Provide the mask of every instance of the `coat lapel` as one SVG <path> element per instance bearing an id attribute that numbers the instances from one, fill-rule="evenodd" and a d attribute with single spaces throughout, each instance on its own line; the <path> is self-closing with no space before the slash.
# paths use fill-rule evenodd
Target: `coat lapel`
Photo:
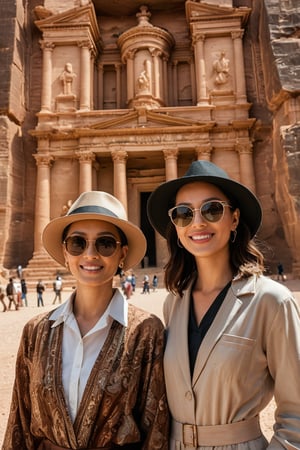
<path id="1" fill-rule="evenodd" d="M 188 340 L 188 330 L 187 326 L 183 326 L 183 324 L 188 324 L 189 317 L 190 297 L 192 285 L 184 292 L 183 298 L 179 300 L 178 304 L 179 306 L 178 311 L 175 316 L 175 320 L 176 322 L 173 327 L 176 331 L 176 342 L 175 347 L 178 366 L 180 369 L 187 385 L 187 386 L 191 387 L 191 380 L 189 359 Z"/>
<path id="2" fill-rule="evenodd" d="M 208 358 L 212 350 L 228 326 L 234 319 L 242 304 L 241 296 L 255 292 L 255 278 L 253 277 L 246 280 L 238 279 L 234 280 L 225 298 L 223 303 L 216 316 L 201 345 L 199 349 L 195 365 L 192 382 L 192 386 L 195 385 L 202 372 Z"/>

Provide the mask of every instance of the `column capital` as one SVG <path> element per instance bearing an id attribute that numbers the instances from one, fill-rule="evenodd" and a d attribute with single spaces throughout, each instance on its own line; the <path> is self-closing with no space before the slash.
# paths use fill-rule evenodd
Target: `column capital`
<path id="1" fill-rule="evenodd" d="M 195 150 L 197 159 L 199 160 L 200 159 L 211 160 L 212 146 L 210 142 L 204 142 L 199 145 L 196 146 Z"/>
<path id="2" fill-rule="evenodd" d="M 122 60 L 125 64 L 127 60 L 134 60 L 136 52 L 137 52 L 137 49 L 131 49 L 133 50 L 129 50 L 122 56 Z"/>
<path id="3" fill-rule="evenodd" d="M 89 163 L 94 161 L 95 159 L 95 155 L 93 152 L 89 151 L 76 151 L 75 153 L 80 163 L 85 163 L 89 162 Z"/>
<path id="4" fill-rule="evenodd" d="M 54 157 L 52 155 L 48 154 L 34 154 L 33 157 L 34 157 L 36 161 L 36 165 L 39 166 L 51 166 L 52 162 L 54 161 Z"/>
<path id="5" fill-rule="evenodd" d="M 55 47 L 55 44 L 52 42 L 41 40 L 39 40 L 40 48 L 43 50 L 47 50 L 52 52 Z"/>
<path id="6" fill-rule="evenodd" d="M 177 148 L 173 149 L 169 148 L 167 149 L 163 149 L 164 156 L 165 160 L 172 159 L 177 160 L 179 151 Z"/>
<path id="7" fill-rule="evenodd" d="M 163 53 L 161 49 L 154 47 L 149 47 L 149 51 L 152 57 L 161 57 Z"/>
<path id="8" fill-rule="evenodd" d="M 200 32 L 196 33 L 192 36 L 192 44 L 193 46 L 197 44 L 198 41 L 199 43 L 199 41 L 203 43 L 206 37 L 205 33 L 198 33 Z"/>
<path id="9" fill-rule="evenodd" d="M 237 138 L 235 145 L 235 150 L 240 154 L 252 154 L 253 152 L 253 147 L 252 143 L 247 140 L 244 141 L 246 142 L 241 141 L 238 139 Z"/>
<path id="10" fill-rule="evenodd" d="M 244 30 L 237 30 L 239 31 L 235 31 L 231 32 L 231 36 L 233 40 L 238 39 L 242 39 L 244 34 Z"/>
<path id="11" fill-rule="evenodd" d="M 90 41 L 86 39 L 87 40 L 82 41 L 78 41 L 77 44 L 79 48 L 88 48 L 86 49 L 91 50 L 93 47 Z"/>
<path id="12" fill-rule="evenodd" d="M 116 150 L 111 150 L 111 155 L 114 162 L 124 162 L 126 161 L 128 157 L 128 153 L 124 150 L 118 150 L 114 149 Z"/>

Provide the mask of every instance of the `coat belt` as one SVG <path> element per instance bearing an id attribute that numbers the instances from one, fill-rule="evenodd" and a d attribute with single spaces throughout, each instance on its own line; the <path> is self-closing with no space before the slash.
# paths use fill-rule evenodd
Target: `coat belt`
<path id="1" fill-rule="evenodd" d="M 185 424 L 172 420 L 171 437 L 173 439 L 182 442 L 184 446 L 196 448 L 202 446 L 222 446 L 236 444 L 259 438 L 262 434 L 259 423 L 259 418 L 256 416 L 250 419 L 223 425 L 205 426 L 201 426 L 190 424 Z"/>

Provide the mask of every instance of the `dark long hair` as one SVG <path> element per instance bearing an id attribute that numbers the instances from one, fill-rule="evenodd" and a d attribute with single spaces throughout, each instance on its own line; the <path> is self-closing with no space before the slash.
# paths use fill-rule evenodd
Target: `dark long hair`
<path id="1" fill-rule="evenodd" d="M 168 226 L 166 235 L 169 254 L 169 259 L 165 267 L 165 285 L 167 289 L 175 294 L 183 295 L 183 292 L 197 273 L 197 269 L 194 256 L 179 244 L 175 226 L 170 222 Z M 264 270 L 264 257 L 251 237 L 249 228 L 240 216 L 237 232 L 234 242 L 229 241 L 230 263 L 234 275 L 239 275 L 245 278 L 254 274 L 261 275 Z M 229 203 L 233 206 L 233 201 Z"/>

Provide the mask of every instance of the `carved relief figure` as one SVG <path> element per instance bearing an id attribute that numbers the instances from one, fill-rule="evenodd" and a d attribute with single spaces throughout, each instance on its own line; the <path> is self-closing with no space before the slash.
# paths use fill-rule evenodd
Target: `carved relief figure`
<path id="1" fill-rule="evenodd" d="M 213 64 L 213 68 L 216 74 L 215 80 L 215 84 L 220 85 L 224 84 L 228 82 L 229 72 L 229 68 L 230 60 L 225 57 L 225 53 L 226 52 L 222 51 L 219 58 L 214 61 Z"/>
<path id="2" fill-rule="evenodd" d="M 147 62 L 145 59 L 144 64 L 144 70 L 142 70 L 137 80 L 138 86 L 138 90 L 141 91 L 149 91 L 150 87 L 150 79 L 147 68 Z"/>
<path id="3" fill-rule="evenodd" d="M 68 61 L 65 65 L 64 70 L 60 76 L 60 80 L 62 81 L 63 87 L 63 93 L 64 95 L 68 95 L 72 94 L 72 87 L 73 81 L 76 76 L 76 75 L 73 71 L 72 64 Z"/>

